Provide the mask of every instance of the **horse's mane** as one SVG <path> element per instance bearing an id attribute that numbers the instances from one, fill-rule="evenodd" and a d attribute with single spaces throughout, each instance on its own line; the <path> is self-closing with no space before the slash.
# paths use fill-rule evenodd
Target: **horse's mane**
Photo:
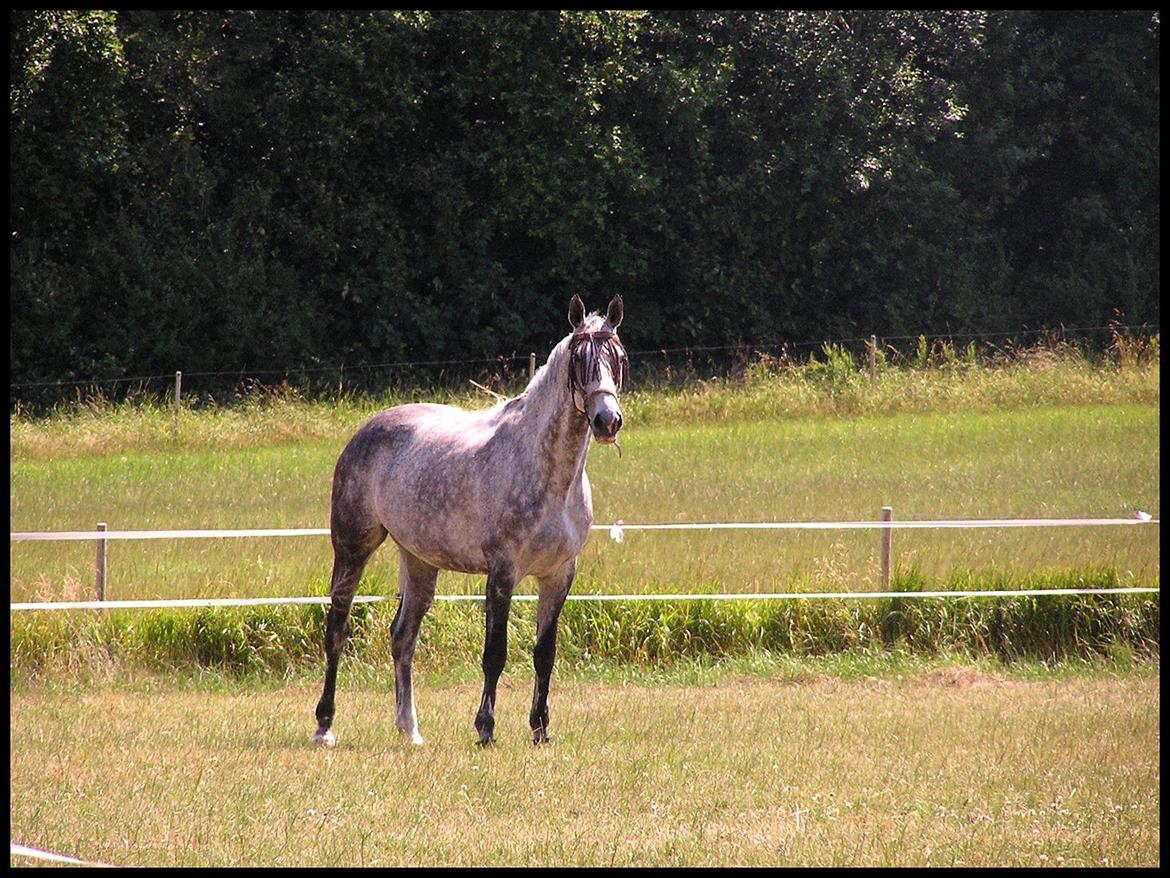
<path id="1" fill-rule="evenodd" d="M 560 340 L 552 349 L 546 362 L 538 368 L 524 390 L 517 396 L 502 402 L 497 407 L 499 415 L 516 412 L 524 407 L 528 401 L 535 399 L 543 399 L 547 392 L 558 390 L 560 385 L 568 386 L 560 365 L 568 358 L 572 332 Z M 585 319 L 582 325 L 589 331 L 596 331 L 605 318 L 597 312 L 591 312 Z"/>

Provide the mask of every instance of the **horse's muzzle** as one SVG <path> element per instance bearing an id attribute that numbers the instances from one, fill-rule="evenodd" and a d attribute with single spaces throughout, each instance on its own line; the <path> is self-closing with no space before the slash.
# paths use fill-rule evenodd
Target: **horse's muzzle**
<path id="1" fill-rule="evenodd" d="M 585 407 L 587 411 L 586 416 L 595 441 L 604 444 L 610 444 L 616 441 L 618 433 L 622 426 L 622 416 L 615 393 L 604 391 L 596 391 L 587 398 Z"/>
<path id="2" fill-rule="evenodd" d="M 608 444 L 615 441 L 622 426 L 622 419 L 620 411 L 612 410 L 598 412 L 591 421 L 591 427 L 595 440 L 603 444 Z"/>

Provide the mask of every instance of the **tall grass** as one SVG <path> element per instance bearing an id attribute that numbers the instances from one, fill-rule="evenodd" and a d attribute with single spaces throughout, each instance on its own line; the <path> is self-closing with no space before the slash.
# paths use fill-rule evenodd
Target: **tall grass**
<path id="1" fill-rule="evenodd" d="M 1057 661 L 1098 656 L 1156 656 L 1159 648 L 1160 603 L 1157 595 L 1050 595 L 1000 598 L 903 598 L 733 601 L 719 600 L 612 602 L 568 602 L 559 628 L 559 661 L 570 668 L 612 663 L 663 666 L 700 659 L 723 660 L 760 652 L 812 656 L 875 649 L 894 649 L 921 655 L 949 653 L 1011 661 L 1034 659 Z M 168 671 L 196 666 L 238 674 L 286 674 L 320 665 L 325 608 L 317 605 L 241 608 L 199 608 L 134 611 L 15 613 L 11 622 L 10 668 L 23 678 L 63 672 L 85 678 L 128 666 Z M 424 622 L 416 661 L 430 670 L 478 666 L 483 639 L 483 616 L 480 604 L 439 602 Z M 391 666 L 389 627 L 395 604 L 355 604 L 346 663 L 383 670 Z M 510 619 L 511 667 L 530 666 L 535 630 L 535 606 L 517 602 Z M 944 585 L 949 589 L 1003 590 L 1053 587 L 1051 577 L 1023 577 L 974 582 L 962 575 Z M 1075 580 L 1080 587 L 1116 588 L 1119 580 L 1111 571 L 1085 571 Z M 911 573 L 893 582 L 897 591 L 922 590 L 923 577 Z"/>
<path id="2" fill-rule="evenodd" d="M 874 371 L 837 344 L 802 359 L 758 354 L 727 374 L 707 373 L 690 366 L 674 372 L 656 368 L 639 383 L 637 362 L 633 366 L 632 383 L 623 400 L 628 422 L 642 427 L 817 417 L 850 417 L 904 413 L 985 412 L 1056 405 L 1155 404 L 1159 401 L 1160 335 L 1140 339 L 1118 335 L 1105 356 L 1095 356 L 1061 341 L 984 356 L 939 340 L 929 345 L 923 338 L 914 356 L 896 357 L 879 350 Z M 136 452 L 234 448 L 346 440 L 356 426 L 377 410 L 402 402 L 426 400 L 479 408 L 494 401 L 472 387 L 411 388 L 397 385 L 380 394 L 309 400 L 292 387 L 254 388 L 226 405 L 208 405 L 195 393 L 185 393 L 182 413 L 177 418 L 169 402 L 145 395 L 114 404 L 97 392 L 54 407 L 47 415 L 32 414 L 18 406 L 10 412 L 10 454 L 15 461 Z M 492 383 L 491 389 L 513 395 L 524 388 L 513 379 Z"/>

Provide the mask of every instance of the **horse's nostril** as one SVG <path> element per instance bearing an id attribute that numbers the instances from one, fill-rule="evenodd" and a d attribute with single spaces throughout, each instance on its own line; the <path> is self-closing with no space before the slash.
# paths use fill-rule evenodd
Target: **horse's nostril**
<path id="1" fill-rule="evenodd" d="M 595 430 L 601 432 L 604 428 L 604 422 L 602 413 L 598 413 L 593 420 L 593 425 Z"/>
<path id="2" fill-rule="evenodd" d="M 620 430 L 622 426 L 622 418 L 620 413 L 615 413 L 612 425 L 612 429 L 614 433 Z"/>

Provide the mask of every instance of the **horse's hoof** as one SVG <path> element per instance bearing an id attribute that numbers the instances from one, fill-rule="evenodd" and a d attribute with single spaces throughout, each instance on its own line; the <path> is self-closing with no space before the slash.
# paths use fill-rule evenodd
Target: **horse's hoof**
<path id="1" fill-rule="evenodd" d="M 537 746 L 551 745 L 551 740 L 546 730 L 542 728 L 533 729 L 533 744 Z"/>
<path id="2" fill-rule="evenodd" d="M 330 729 L 318 729 L 313 738 L 314 742 L 319 746 L 330 748 L 334 747 L 336 743 L 336 738 L 334 732 Z"/>
<path id="3" fill-rule="evenodd" d="M 494 739 L 490 734 L 486 736 L 481 736 L 478 744 L 481 748 L 485 748 L 490 746 L 494 744 Z"/>
<path id="4" fill-rule="evenodd" d="M 401 734 L 407 738 L 412 745 L 419 746 L 424 746 L 425 742 L 423 738 L 417 729 L 413 730 L 408 730 L 400 729 Z"/>
<path id="5" fill-rule="evenodd" d="M 495 721 L 493 717 L 481 714 L 476 717 L 475 727 L 479 735 L 479 743 L 481 747 L 490 745 L 493 742 Z"/>

